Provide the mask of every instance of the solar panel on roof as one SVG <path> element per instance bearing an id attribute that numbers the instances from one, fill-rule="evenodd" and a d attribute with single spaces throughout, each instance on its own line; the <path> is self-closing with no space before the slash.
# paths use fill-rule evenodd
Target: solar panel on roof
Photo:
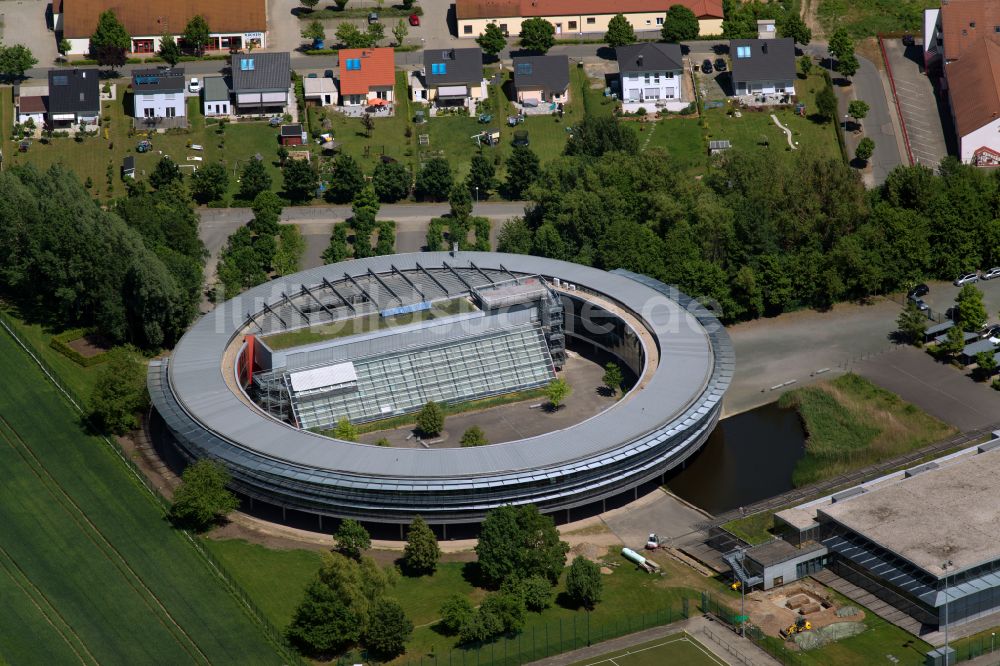
<path id="1" fill-rule="evenodd" d="M 68 85 L 68 76 L 62 75 L 58 75 L 53 77 L 53 84 L 59 86 L 63 86 Z"/>
<path id="2" fill-rule="evenodd" d="M 532 72 L 532 63 L 519 63 L 517 66 L 517 74 L 524 75 L 530 75 Z"/>

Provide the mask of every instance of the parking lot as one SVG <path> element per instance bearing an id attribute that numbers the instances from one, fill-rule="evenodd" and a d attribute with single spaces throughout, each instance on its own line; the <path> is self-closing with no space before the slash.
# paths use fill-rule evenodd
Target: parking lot
<path id="1" fill-rule="evenodd" d="M 20 0 L 16 2 L 0 2 L 0 37 L 6 45 L 22 44 L 30 48 L 39 65 L 43 67 L 51 66 L 58 54 L 54 33 L 48 29 L 46 21 L 46 7 L 51 3 L 46 0 Z"/>
<path id="2" fill-rule="evenodd" d="M 954 304 L 960 288 L 955 286 L 951 283 L 942 281 L 933 281 L 925 283 L 930 287 L 930 292 L 921 298 L 933 311 L 943 313 Z M 988 315 L 990 324 L 1000 321 L 1000 278 L 991 280 L 980 280 L 976 285 L 983 293 L 983 299 Z"/>
<path id="3" fill-rule="evenodd" d="M 922 71 L 922 47 L 919 40 L 912 46 L 904 47 L 901 40 L 885 39 L 884 45 L 891 69 L 899 102 L 902 118 L 915 162 L 934 167 L 948 154 L 948 137 L 953 133 L 946 100 L 938 100 L 931 81 Z"/>

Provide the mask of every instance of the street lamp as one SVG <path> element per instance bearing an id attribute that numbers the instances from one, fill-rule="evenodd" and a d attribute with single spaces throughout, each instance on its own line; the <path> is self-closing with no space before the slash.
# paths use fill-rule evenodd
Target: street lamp
<path id="1" fill-rule="evenodd" d="M 991 653 L 994 652 L 995 648 L 995 641 L 996 633 L 992 631 L 991 636 Z"/>
<path id="2" fill-rule="evenodd" d="M 476 202 L 478 205 L 478 193 L 479 187 L 477 186 L 475 186 Z"/>
<path id="3" fill-rule="evenodd" d="M 945 634 L 944 651 L 945 665 L 950 666 L 951 662 L 949 650 L 948 629 L 948 604 L 949 600 L 948 591 L 948 567 L 953 567 L 953 562 L 949 560 L 941 565 L 944 575 L 945 591 L 944 616 L 944 636 Z"/>

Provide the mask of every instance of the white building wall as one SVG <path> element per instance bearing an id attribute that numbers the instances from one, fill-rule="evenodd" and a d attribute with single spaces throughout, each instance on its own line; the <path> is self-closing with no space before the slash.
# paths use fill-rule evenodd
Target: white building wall
<path id="1" fill-rule="evenodd" d="M 768 81 L 735 82 L 735 93 L 737 96 L 749 94 L 772 94 L 776 93 L 795 94 L 794 82 L 790 81 Z"/>
<path id="2" fill-rule="evenodd" d="M 1000 153 L 1000 117 L 992 122 L 960 138 L 960 157 L 961 161 L 967 163 L 971 161 L 976 150 L 984 146 L 996 152 Z"/>
<path id="3" fill-rule="evenodd" d="M 682 74 L 681 70 L 644 73 L 632 72 L 625 72 L 621 74 L 621 94 L 624 101 L 664 100 L 668 99 L 681 100 L 683 95 Z M 647 83 L 647 73 L 649 78 Z"/>
<path id="4" fill-rule="evenodd" d="M 936 40 L 938 33 L 938 21 L 940 14 L 940 8 L 934 8 L 924 10 L 923 31 L 923 48 L 925 53 L 931 50 L 937 50 Z"/>
<path id="5" fill-rule="evenodd" d="M 258 40 L 260 45 L 253 48 L 267 48 L 267 32 L 248 32 L 246 33 L 210 33 L 211 38 L 224 38 L 241 37 L 243 45 L 242 49 L 246 50 L 248 42 L 252 40 Z M 89 38 L 76 38 L 67 40 L 71 43 L 68 55 L 88 55 L 90 49 Z M 131 40 L 152 40 L 154 52 L 160 50 L 162 35 L 139 36 L 134 34 Z M 178 42 L 181 38 L 181 34 L 176 34 L 173 38 Z M 219 49 L 214 52 L 226 52 L 226 49 Z"/>
<path id="6" fill-rule="evenodd" d="M 203 114 L 207 117 L 226 116 L 231 115 L 231 108 L 229 100 L 224 100 L 220 101 L 203 101 Z"/>
<path id="7" fill-rule="evenodd" d="M 172 117 L 167 109 L 173 109 L 172 116 L 181 117 L 186 115 L 185 97 L 183 92 L 146 94 L 135 92 L 134 97 L 134 116 L 138 118 L 151 117 L 159 118 Z M 153 115 L 148 115 L 150 110 Z"/>

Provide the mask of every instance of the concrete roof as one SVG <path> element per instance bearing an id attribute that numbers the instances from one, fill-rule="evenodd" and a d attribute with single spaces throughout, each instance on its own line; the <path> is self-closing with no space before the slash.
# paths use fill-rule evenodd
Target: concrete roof
<path id="1" fill-rule="evenodd" d="M 1000 521 L 1000 498 L 996 481 L 1000 474 L 1000 448 L 939 463 L 941 467 L 875 487 L 855 497 L 818 508 L 817 513 L 836 521 L 936 577 L 943 578 L 942 563 L 951 560 L 954 568 L 949 568 L 949 575 L 1000 558 L 1000 543 L 995 530 Z"/>
<path id="2" fill-rule="evenodd" d="M 825 548 L 820 544 L 813 543 L 802 548 L 798 548 L 781 539 L 776 539 L 769 542 L 751 548 L 746 551 L 746 557 L 758 563 L 764 567 L 768 567 L 802 557 Z"/>
<path id="3" fill-rule="evenodd" d="M 527 471 L 550 467 L 558 468 L 573 460 L 581 464 L 597 464 L 608 455 L 617 460 L 631 449 L 643 450 L 654 443 L 642 439 L 650 435 L 658 442 L 697 425 L 701 416 L 713 413 L 732 377 L 732 351 L 723 327 L 696 303 L 677 291 L 669 298 L 667 286 L 640 275 L 611 273 L 566 262 L 525 255 L 473 252 L 437 252 L 382 256 L 325 266 L 269 281 L 220 306 L 197 321 L 177 345 L 169 361 L 170 387 L 186 414 L 214 434 L 268 458 L 310 468 L 337 470 L 363 478 L 454 479 L 468 484 L 474 477 Z M 646 385 L 613 408 L 572 427 L 530 438 L 486 447 L 447 449 L 413 449 L 373 447 L 340 441 L 296 429 L 250 408 L 228 387 L 220 363 L 226 349 L 242 329 L 246 314 L 283 301 L 283 293 L 299 292 L 300 286 L 344 279 L 345 273 L 359 277 L 393 270 L 416 270 L 417 264 L 440 267 L 445 262 L 455 267 L 508 270 L 518 274 L 552 276 L 596 292 L 640 314 L 658 343 L 660 364 Z"/>
<path id="4" fill-rule="evenodd" d="M 225 78 L 221 76 L 211 76 L 204 79 L 204 99 L 209 102 L 216 101 L 229 101 L 230 95 L 230 87 Z"/>

